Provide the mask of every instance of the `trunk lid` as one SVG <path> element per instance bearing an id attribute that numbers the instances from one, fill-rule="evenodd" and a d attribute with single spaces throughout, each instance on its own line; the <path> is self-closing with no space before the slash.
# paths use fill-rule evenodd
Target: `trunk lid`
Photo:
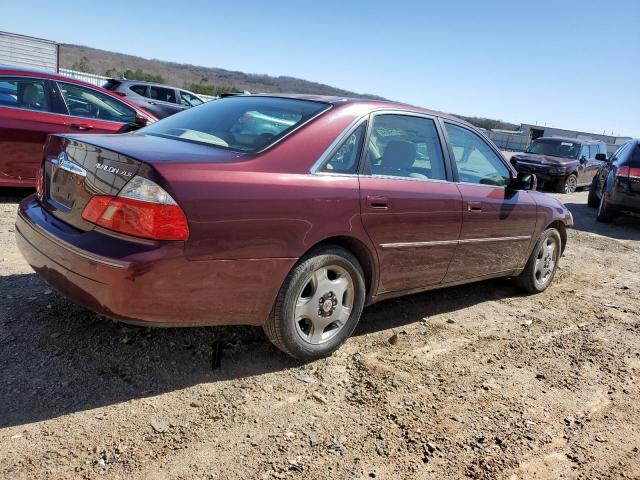
<path id="1" fill-rule="evenodd" d="M 95 225 L 82 219 L 82 212 L 91 198 L 96 195 L 105 195 L 116 196 L 128 181 L 137 174 L 152 178 L 154 171 L 152 164 L 165 163 L 220 163 L 237 161 L 248 157 L 248 155 L 204 145 L 175 140 L 156 136 L 135 133 L 112 135 L 51 135 L 45 146 L 42 183 L 43 187 L 42 205 L 53 215 L 63 221 L 85 232 L 93 229 Z"/>
<path id="2" fill-rule="evenodd" d="M 96 226 L 82 219 L 82 212 L 93 195 L 116 195 L 129 180 L 140 170 L 141 162 L 128 156 L 111 151 L 78 139 L 52 136 L 45 147 L 45 157 L 43 165 L 42 204 L 51 214 L 63 221 L 85 232 L 92 229 Z"/>

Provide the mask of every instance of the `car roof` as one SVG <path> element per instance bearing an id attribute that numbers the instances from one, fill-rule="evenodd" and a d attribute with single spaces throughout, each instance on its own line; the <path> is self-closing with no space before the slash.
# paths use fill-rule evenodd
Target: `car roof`
<path id="1" fill-rule="evenodd" d="M 267 93 L 257 93 L 259 94 L 244 95 L 242 94 L 234 95 L 234 97 L 251 96 L 257 96 L 295 99 L 327 103 L 336 106 L 347 104 L 360 104 L 367 105 L 374 109 L 378 108 L 403 110 L 430 115 L 446 118 L 458 122 L 477 128 L 463 120 L 450 114 L 408 104 L 387 100 L 361 98 L 357 98 L 345 96 L 333 96 L 325 95 L 303 94 Z"/>
<path id="2" fill-rule="evenodd" d="M 537 140 L 551 140 L 564 141 L 574 143 L 583 144 L 606 143 L 601 140 L 594 140 L 580 139 L 571 137 L 561 136 L 544 136 L 536 139 Z"/>

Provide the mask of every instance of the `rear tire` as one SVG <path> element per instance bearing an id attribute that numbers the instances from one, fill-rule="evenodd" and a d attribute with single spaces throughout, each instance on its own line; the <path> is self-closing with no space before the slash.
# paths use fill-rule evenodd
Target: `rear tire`
<path id="1" fill-rule="evenodd" d="M 597 221 L 603 223 L 611 223 L 615 216 L 615 210 L 611 206 L 607 204 L 607 201 L 604 187 L 603 190 L 598 207 L 596 218 Z"/>
<path id="2" fill-rule="evenodd" d="M 594 176 L 589 189 L 588 199 L 587 203 L 588 207 L 593 208 L 598 208 L 599 204 L 599 200 L 597 196 L 597 183 L 598 177 Z"/>
<path id="3" fill-rule="evenodd" d="M 358 261 L 349 251 L 337 246 L 327 246 L 311 251 L 300 260 L 286 278 L 279 292 L 270 316 L 263 328 L 270 341 L 283 352 L 299 360 L 308 361 L 328 356 L 341 346 L 350 336 L 358 323 L 365 303 L 365 284 L 363 271 Z"/>
<path id="4" fill-rule="evenodd" d="M 513 279 L 514 284 L 519 288 L 526 292 L 535 294 L 543 292 L 549 286 L 555 275 L 558 265 L 562 249 L 562 243 L 560 235 L 557 229 L 553 228 L 549 228 L 542 233 L 532 252 L 522 273 Z"/>
<path id="5" fill-rule="evenodd" d="M 555 192 L 560 193 L 571 194 L 575 192 L 577 188 L 577 178 L 575 174 L 571 174 L 563 178 L 558 181 L 555 186 Z"/>

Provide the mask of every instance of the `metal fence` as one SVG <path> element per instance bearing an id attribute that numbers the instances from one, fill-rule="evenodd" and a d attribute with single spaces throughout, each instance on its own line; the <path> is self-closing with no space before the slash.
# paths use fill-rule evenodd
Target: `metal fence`
<path id="1" fill-rule="evenodd" d="M 61 75 L 79 80 L 93 85 L 102 87 L 105 83 L 111 77 L 89 73 L 60 68 L 58 72 Z M 197 94 L 201 98 L 205 101 L 210 101 L 215 99 L 219 97 Z"/>
<path id="2" fill-rule="evenodd" d="M 490 130 L 485 132 L 488 137 L 502 150 L 517 151 L 523 151 L 527 148 L 529 141 L 528 137 L 521 132 L 492 131 Z"/>

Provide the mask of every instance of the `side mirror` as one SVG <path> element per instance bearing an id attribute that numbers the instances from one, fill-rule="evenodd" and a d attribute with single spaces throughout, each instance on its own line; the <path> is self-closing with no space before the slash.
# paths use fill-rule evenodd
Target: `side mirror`
<path id="1" fill-rule="evenodd" d="M 595 157 L 595 160 L 602 161 L 607 161 L 607 157 L 606 154 L 601 153 L 597 153 Z"/>
<path id="2" fill-rule="evenodd" d="M 535 174 L 533 174 L 522 172 L 518 172 L 517 176 L 512 178 L 508 189 L 515 190 L 528 190 L 533 191 L 537 190 L 537 178 Z"/>
<path id="3" fill-rule="evenodd" d="M 134 122 L 136 126 L 141 127 L 147 126 L 149 122 L 148 118 L 147 118 L 140 114 L 136 114 L 135 120 Z"/>
<path id="4" fill-rule="evenodd" d="M 581 164 L 586 164 L 587 162 L 587 158 L 584 156 L 580 157 L 580 160 L 579 160 Z"/>

